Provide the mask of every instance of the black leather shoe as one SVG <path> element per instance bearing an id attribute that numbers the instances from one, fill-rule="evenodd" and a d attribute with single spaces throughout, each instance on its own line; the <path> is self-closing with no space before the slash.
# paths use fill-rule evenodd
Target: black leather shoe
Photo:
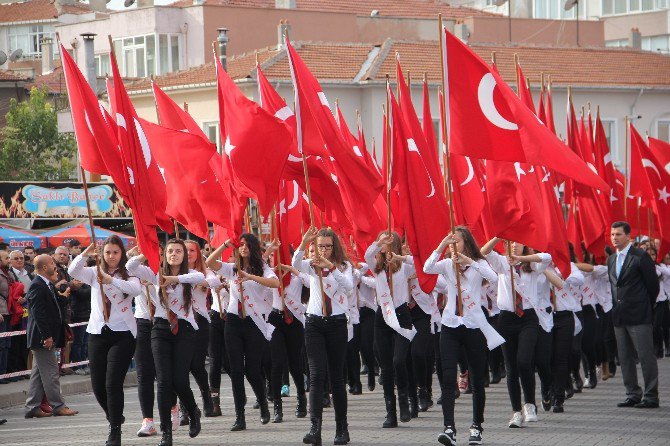
<path id="1" fill-rule="evenodd" d="M 375 377 L 373 373 L 369 373 L 368 376 L 368 382 L 367 386 L 369 391 L 374 391 L 376 386 Z"/>
<path id="2" fill-rule="evenodd" d="M 184 426 L 189 425 L 189 417 L 185 407 L 182 403 L 179 404 L 180 416 L 180 426 Z"/>
<path id="3" fill-rule="evenodd" d="M 334 440 L 334 445 L 345 445 L 349 443 L 350 439 L 348 428 L 348 424 L 346 418 L 342 420 L 336 420 L 336 432 Z"/>
<path id="4" fill-rule="evenodd" d="M 201 413 L 200 409 L 196 406 L 194 410 L 189 414 L 189 437 L 194 438 L 200 433 L 201 429 L 201 422 L 200 424 Z"/>
<path id="5" fill-rule="evenodd" d="M 121 426 L 110 426 L 110 428 L 108 438 L 105 444 L 105 446 L 121 446 Z"/>
<path id="6" fill-rule="evenodd" d="M 322 446 L 321 430 L 322 420 L 321 418 L 311 418 L 311 426 L 310 430 L 303 438 L 303 444 L 309 444 L 317 446 Z"/>
<path id="7" fill-rule="evenodd" d="M 638 404 L 640 404 L 640 401 L 637 401 L 630 398 L 627 398 L 626 400 L 622 402 L 617 404 L 617 407 L 634 407 Z"/>
<path id="8" fill-rule="evenodd" d="M 395 428 L 398 426 L 396 406 L 396 399 L 395 395 L 392 395 L 388 397 L 385 396 L 386 417 L 383 423 L 382 428 Z"/>
<path id="9" fill-rule="evenodd" d="M 232 432 L 246 430 L 246 425 L 244 409 L 240 411 L 236 411 L 236 418 L 234 423 L 231 429 Z"/>
<path id="10" fill-rule="evenodd" d="M 297 395 L 297 403 L 296 410 L 295 414 L 297 418 L 302 418 L 306 417 L 307 413 L 307 402 L 306 395 L 303 393 L 302 395 L 300 394 Z"/>
<path id="11" fill-rule="evenodd" d="M 283 411 L 282 400 L 279 398 L 274 400 L 274 411 L 272 421 L 274 423 L 281 423 L 283 420 Z"/>
<path id="12" fill-rule="evenodd" d="M 172 425 L 173 424 L 169 423 L 165 425 L 161 425 L 161 440 L 158 446 L 171 446 L 173 445 L 172 436 Z"/>
<path id="13" fill-rule="evenodd" d="M 270 419 L 270 414 L 268 406 L 268 401 L 266 400 L 261 402 L 260 403 L 260 420 L 263 425 L 269 423 Z"/>
<path id="14" fill-rule="evenodd" d="M 658 408 L 660 403 L 656 402 L 652 402 L 648 400 L 642 400 L 641 402 L 634 405 L 635 408 L 650 409 Z"/>

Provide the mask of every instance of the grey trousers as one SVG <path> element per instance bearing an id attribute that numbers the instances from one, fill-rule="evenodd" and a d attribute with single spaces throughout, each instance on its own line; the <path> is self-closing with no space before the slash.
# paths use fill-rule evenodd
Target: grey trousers
<path id="1" fill-rule="evenodd" d="M 29 382 L 26 404 L 26 411 L 31 411 L 40 405 L 45 394 L 50 405 L 55 409 L 57 409 L 64 405 L 60 387 L 60 376 L 55 349 L 49 350 L 42 348 L 32 349 L 33 357 L 33 364 Z"/>
<path id="2" fill-rule="evenodd" d="M 658 390 L 658 371 L 657 360 L 654 352 L 652 324 L 645 324 L 614 327 L 623 380 L 626 390 L 627 397 L 636 401 L 646 400 L 655 403 L 659 403 Z M 638 383 L 636 357 L 639 359 L 645 386 L 644 393 Z"/>

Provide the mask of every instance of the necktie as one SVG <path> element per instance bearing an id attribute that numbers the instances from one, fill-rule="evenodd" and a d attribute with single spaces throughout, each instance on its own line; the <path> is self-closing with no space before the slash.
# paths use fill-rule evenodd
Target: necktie
<path id="1" fill-rule="evenodd" d="M 54 283 L 49 282 L 49 288 L 53 299 L 56 304 L 57 309 L 58 309 L 59 317 L 62 321 L 62 316 L 61 309 L 56 296 L 56 290 L 53 284 Z"/>
<path id="2" fill-rule="evenodd" d="M 623 264 L 625 257 L 622 252 L 621 252 L 617 254 L 616 263 L 616 274 L 617 278 L 619 277 Z"/>
<path id="3" fill-rule="evenodd" d="M 408 291 L 409 299 L 408 306 L 410 310 L 414 308 L 417 304 L 417 303 L 412 293 L 412 288 L 409 282 L 408 283 Z"/>
<path id="4" fill-rule="evenodd" d="M 173 335 L 177 335 L 179 327 L 178 326 L 178 318 L 175 312 L 170 309 L 168 311 L 168 319 L 170 327 L 170 329 Z"/>
<path id="5" fill-rule="evenodd" d="M 332 303 L 330 298 L 325 291 L 322 290 L 323 300 L 324 298 L 325 303 L 326 315 L 325 313 L 324 317 L 329 317 L 332 313 Z M 325 278 L 333 271 L 326 269 L 322 269 L 322 277 Z"/>
<path id="6" fill-rule="evenodd" d="M 294 319 L 290 311 L 285 307 L 284 312 L 284 320 L 287 325 L 290 325 L 292 322 L 293 324 Z"/>
<path id="7" fill-rule="evenodd" d="M 523 299 L 521 295 L 520 295 L 518 291 L 515 291 L 514 300 L 514 310 L 518 317 L 523 317 L 524 313 L 523 306 Z M 521 269 L 521 266 L 520 264 L 515 266 L 516 271 L 520 278 Z"/>

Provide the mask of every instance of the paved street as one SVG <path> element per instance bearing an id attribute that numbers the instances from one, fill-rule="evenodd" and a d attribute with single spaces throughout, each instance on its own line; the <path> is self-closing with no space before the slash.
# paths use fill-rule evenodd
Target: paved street
<path id="1" fill-rule="evenodd" d="M 566 414 L 539 413 L 540 422 L 515 430 L 505 427 L 510 415 L 510 406 L 505 387 L 503 383 L 488 388 L 484 442 L 489 445 L 670 445 L 670 357 L 659 361 L 661 408 L 656 410 L 618 409 L 615 404 L 624 398 L 620 374 L 613 379 L 599 384 L 595 390 L 587 390 L 566 402 Z M 73 418 L 23 419 L 23 407 L 13 407 L 2 411 L 0 415 L 8 419 L 8 423 L 0 428 L 0 444 L 7 446 L 48 445 L 104 445 L 107 427 L 92 393 L 67 397 L 67 403 L 82 413 Z M 185 427 L 175 433 L 175 444 L 204 445 L 301 445 L 301 439 L 309 424 L 308 418 L 299 420 L 293 417 L 294 396 L 285 399 L 285 423 L 262 426 L 258 420 L 258 410 L 247 409 L 247 431 L 236 433 L 228 432 L 233 422 L 232 399 L 229 380 L 224 376 L 223 418 L 203 419 L 203 430 L 196 439 L 189 439 Z M 349 420 L 352 445 L 378 445 L 437 444 L 436 437 L 442 426 L 440 406 L 435 406 L 415 420 L 396 429 L 383 430 L 380 426 L 383 419 L 383 400 L 380 386 L 373 392 L 349 398 Z M 141 420 L 136 392 L 136 388 L 127 388 L 124 433 L 123 438 L 124 444 L 141 445 L 156 445 L 158 438 L 142 439 L 135 436 Z M 456 412 L 460 443 L 464 444 L 472 406 L 466 394 L 457 401 Z M 324 444 L 331 444 L 334 433 L 333 409 L 325 409 Z"/>

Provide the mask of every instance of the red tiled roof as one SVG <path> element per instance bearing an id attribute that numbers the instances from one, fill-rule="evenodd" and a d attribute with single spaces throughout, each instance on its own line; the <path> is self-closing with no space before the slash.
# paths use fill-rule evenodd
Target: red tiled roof
<path id="1" fill-rule="evenodd" d="M 33 87 L 42 88 L 46 88 L 49 94 L 59 95 L 60 94 L 66 94 L 66 90 L 65 77 L 61 66 L 55 68 L 52 72 L 42 75 L 36 76 L 34 80 L 26 85 L 26 89 L 29 90 Z"/>
<path id="2" fill-rule="evenodd" d="M 436 18 L 438 13 L 442 13 L 445 18 L 454 19 L 476 16 L 495 16 L 493 14 L 472 8 L 457 6 L 452 6 L 438 0 L 369 0 L 365 1 L 357 0 L 296 0 L 296 10 L 303 10 L 348 13 L 369 16 L 373 10 L 378 10 L 380 16 L 424 18 Z M 263 8 L 275 8 L 275 0 L 204 0 L 204 4 L 210 6 L 229 6 Z M 179 0 L 169 6 L 184 7 L 193 6 L 193 0 Z"/>
<path id="3" fill-rule="evenodd" d="M 518 54 L 526 77 L 537 86 L 541 72 L 550 75 L 555 85 L 607 87 L 621 86 L 638 87 L 670 87 L 670 57 L 656 53 L 620 48 L 533 47 L 529 46 L 520 47 L 473 44 L 472 49 L 486 61 L 490 60 L 492 51 L 496 52 L 498 69 L 505 80 L 510 83 L 515 83 L 514 54 Z M 295 48 L 315 76 L 320 80 L 346 82 L 383 80 L 387 74 L 395 79 L 395 52 L 399 53 L 402 67 L 413 74 L 414 79 L 422 78 L 425 71 L 430 82 L 436 83 L 440 80 L 439 47 L 438 42 L 413 42 L 395 41 L 387 39 L 372 60 L 367 61 L 375 45 L 354 43 L 297 42 Z M 162 87 L 174 87 L 215 82 L 214 65 L 210 63 L 187 70 L 156 77 L 156 82 Z M 285 50 L 278 51 L 275 47 L 257 51 L 262 68 L 268 79 L 291 79 Z M 229 58 L 228 71 L 233 79 L 254 78 L 255 58 L 253 52 Z M 143 79 L 127 85 L 129 90 L 142 90 L 150 88 L 150 80 Z M 360 76 L 356 77 L 365 65 L 366 71 Z"/>
<path id="4" fill-rule="evenodd" d="M 24 81 L 28 78 L 24 75 L 16 72 L 5 70 L 0 70 L 0 82 L 5 81 L 9 81 L 13 82 L 18 81 Z"/>
<path id="5" fill-rule="evenodd" d="M 25 1 L 6 4 L 0 4 L 0 23 L 19 22 L 56 19 L 58 14 L 55 6 L 48 0 L 29 0 Z M 92 12 L 88 4 L 78 3 L 74 5 L 63 5 L 62 14 L 83 14 Z"/>

